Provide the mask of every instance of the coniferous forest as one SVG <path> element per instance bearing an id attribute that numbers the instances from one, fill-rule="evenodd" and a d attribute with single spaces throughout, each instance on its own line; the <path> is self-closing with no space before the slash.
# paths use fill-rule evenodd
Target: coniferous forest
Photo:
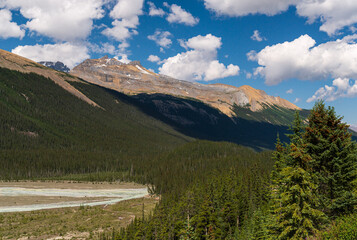
<path id="1" fill-rule="evenodd" d="M 329 239 L 357 239 L 356 209 L 357 199 L 357 146 L 341 117 L 337 115 L 333 108 L 325 106 L 325 102 L 317 102 L 306 121 L 302 120 L 297 112 L 290 128 L 289 142 L 282 142 L 283 136 L 277 136 L 275 151 L 258 152 L 233 143 L 196 140 L 184 135 L 162 122 L 145 114 L 133 105 L 129 97 L 113 91 L 80 82 L 70 83 L 102 107 L 95 108 L 68 93 L 48 79 L 34 74 L 25 74 L 0 68 L 0 159 L 1 163 L 0 174 L 2 180 L 35 179 L 59 179 L 105 181 L 123 180 L 146 184 L 152 194 L 160 197 L 161 201 L 149 217 L 135 219 L 129 226 L 123 229 L 114 229 L 113 233 L 102 238 L 115 239 Z"/>

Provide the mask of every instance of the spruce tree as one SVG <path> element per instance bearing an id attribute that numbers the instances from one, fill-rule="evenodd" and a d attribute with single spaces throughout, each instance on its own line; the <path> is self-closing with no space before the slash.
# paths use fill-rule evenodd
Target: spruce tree
<path id="1" fill-rule="evenodd" d="M 271 227 L 272 238 L 283 239 L 305 239 L 314 233 L 324 221 L 324 214 L 318 210 L 318 203 L 315 194 L 316 186 L 313 182 L 307 167 L 311 158 L 301 143 L 298 147 L 293 142 L 290 147 L 290 153 L 287 158 L 287 166 L 281 170 L 281 181 L 276 190 L 280 194 L 273 199 L 273 223 Z"/>
<path id="2" fill-rule="evenodd" d="M 319 199 L 323 205 L 323 211 L 329 215 L 334 216 L 350 212 L 357 203 L 356 195 L 353 193 L 354 187 L 353 183 L 356 179 L 357 150 L 356 143 L 351 140 L 351 135 L 348 131 L 348 125 L 342 122 L 342 118 L 336 115 L 334 108 L 326 108 L 324 103 L 321 101 L 316 103 L 308 119 L 308 124 L 303 139 L 307 146 L 307 152 L 312 158 L 310 164 L 311 170 L 314 174 L 314 180 L 318 186 Z"/>
<path id="3" fill-rule="evenodd" d="M 292 133 L 287 135 L 290 139 L 291 143 L 297 144 L 300 140 L 302 136 L 304 128 L 303 130 L 303 128 L 302 121 L 300 117 L 299 111 L 296 111 L 295 114 L 293 122 L 289 129 Z"/>

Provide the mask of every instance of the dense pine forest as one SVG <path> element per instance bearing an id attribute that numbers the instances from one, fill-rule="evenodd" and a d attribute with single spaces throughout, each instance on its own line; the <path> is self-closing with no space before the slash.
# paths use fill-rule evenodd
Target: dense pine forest
<path id="1" fill-rule="evenodd" d="M 357 147 L 346 125 L 333 109 L 320 102 L 315 105 L 305 122 L 297 112 L 288 136 L 278 135 L 275 150 L 259 152 L 233 143 L 196 140 L 181 133 L 171 126 L 149 115 L 133 104 L 132 98 L 119 93 L 82 82 L 70 83 L 101 106 L 92 107 L 59 87 L 50 80 L 35 74 L 25 74 L 0 68 L 0 176 L 2 180 L 35 179 L 56 179 L 106 181 L 122 180 L 147 184 L 151 193 L 160 197 L 161 201 L 149 217 L 135 219 L 126 229 L 117 229 L 102 238 L 116 239 L 357 239 L 356 211 L 357 197 Z"/>
<path id="2" fill-rule="evenodd" d="M 289 143 L 281 143 L 278 136 L 275 150 L 272 155 L 273 168 L 269 167 L 270 160 L 259 161 L 259 157 L 253 156 L 237 163 L 230 171 L 208 173 L 205 179 L 197 180 L 178 195 L 163 194 L 163 199 L 149 218 L 136 220 L 127 228 L 122 230 L 113 238 L 120 239 L 357 239 L 356 219 L 357 189 L 357 144 L 352 140 L 347 126 L 331 107 L 327 108 L 323 102 L 318 102 L 310 113 L 306 127 L 301 121 L 298 111 L 292 125 Z"/>

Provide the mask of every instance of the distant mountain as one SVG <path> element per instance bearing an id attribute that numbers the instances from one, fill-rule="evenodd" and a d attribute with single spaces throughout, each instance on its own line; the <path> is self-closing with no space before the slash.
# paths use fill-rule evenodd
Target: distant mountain
<path id="1" fill-rule="evenodd" d="M 116 59 L 105 57 L 98 59 L 88 59 L 71 70 L 71 74 L 90 82 L 128 94 L 133 95 L 142 93 L 153 94 L 165 94 L 183 98 L 190 98 L 198 100 L 220 110 L 223 113 L 230 117 L 236 116 L 235 106 L 245 108 L 257 113 L 267 108 L 276 107 L 293 110 L 301 110 L 300 108 L 284 99 L 267 95 L 264 91 L 255 89 L 249 86 L 236 87 L 222 84 L 201 84 L 178 80 L 167 76 L 156 74 L 145 68 L 137 61 L 126 64 L 122 63 Z"/>
<path id="2" fill-rule="evenodd" d="M 64 63 L 58 61 L 56 62 L 46 61 L 42 61 L 38 63 L 41 64 L 49 68 L 51 68 L 55 70 L 68 73 L 71 70 L 65 65 L 64 64 Z"/>
<path id="3" fill-rule="evenodd" d="M 357 126 L 353 125 L 350 125 L 350 129 L 354 131 L 355 132 L 357 132 Z"/>

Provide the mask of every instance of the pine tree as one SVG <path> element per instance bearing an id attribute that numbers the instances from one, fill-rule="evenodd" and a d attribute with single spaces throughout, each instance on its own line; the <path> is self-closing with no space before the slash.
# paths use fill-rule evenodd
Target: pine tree
<path id="1" fill-rule="evenodd" d="M 357 175 L 357 150 L 356 143 L 351 141 L 351 135 L 348 131 L 348 125 L 342 122 L 342 117 L 337 116 L 333 107 L 326 108 L 324 103 L 321 101 L 316 103 L 308 119 L 308 123 L 303 139 L 307 146 L 307 152 L 312 157 L 311 166 L 311 170 L 315 175 L 314 180 L 318 185 L 319 198 L 323 205 L 323 211 L 329 215 L 334 216 L 350 212 L 357 203 L 356 195 L 353 193 L 354 187 L 353 183 L 356 179 Z"/>
<path id="2" fill-rule="evenodd" d="M 281 170 L 286 166 L 285 160 L 286 150 L 280 140 L 279 133 L 277 136 L 277 140 L 275 150 L 272 155 L 272 159 L 274 162 L 274 167 L 271 173 L 271 177 L 272 185 L 274 186 L 279 185 L 279 182 L 281 178 L 279 174 L 280 174 Z"/>
<path id="3" fill-rule="evenodd" d="M 299 111 L 296 111 L 295 114 L 294 119 L 292 124 L 289 128 L 289 129 L 292 133 L 286 135 L 290 138 L 291 142 L 292 143 L 297 144 L 300 140 L 302 136 L 304 130 L 302 125 L 302 121 L 300 117 Z"/>
<path id="4" fill-rule="evenodd" d="M 303 145 L 296 146 L 293 142 L 290 146 L 290 153 L 287 159 L 289 165 L 281 170 L 281 181 L 277 191 L 280 194 L 273 199 L 273 216 L 274 218 L 272 226 L 270 227 L 272 234 L 274 234 L 277 239 L 304 239 L 315 232 L 324 221 L 324 214 L 318 210 L 318 203 L 315 194 L 316 186 L 313 182 L 307 167 L 311 157 L 306 152 Z"/>

